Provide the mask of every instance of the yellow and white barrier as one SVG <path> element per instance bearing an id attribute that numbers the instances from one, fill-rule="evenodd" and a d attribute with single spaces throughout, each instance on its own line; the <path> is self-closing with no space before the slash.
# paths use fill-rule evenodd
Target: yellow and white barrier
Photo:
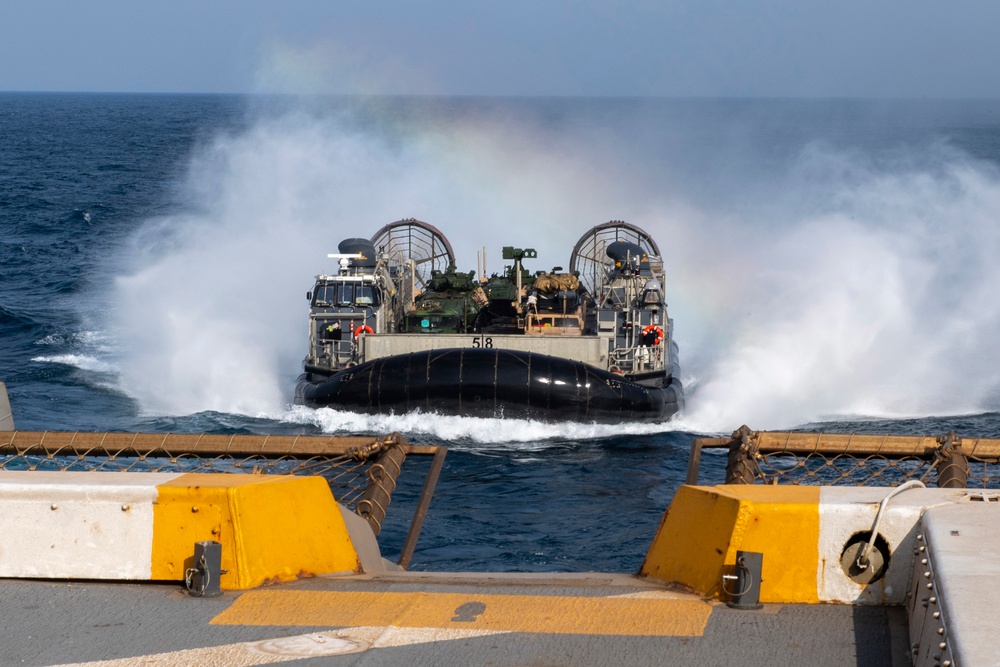
<path id="1" fill-rule="evenodd" d="M 903 604 L 906 599 L 919 521 L 926 508 L 942 504 L 967 502 L 976 493 L 961 489 L 910 489 L 890 499 L 877 532 L 888 544 L 889 558 L 884 577 L 865 585 L 851 579 L 840 563 L 847 543 L 871 531 L 879 505 L 891 488 L 725 485 L 713 487 L 681 486 L 668 509 L 640 570 L 642 576 L 681 585 L 708 596 L 727 597 L 722 585 L 723 575 L 733 573 L 737 551 L 763 552 L 760 592 L 760 602 L 793 603 L 839 602 L 858 604 Z"/>
<path id="2" fill-rule="evenodd" d="M 0 577 L 182 581 L 192 562 L 194 542 L 213 540 L 222 544 L 222 589 L 250 589 L 265 583 L 324 573 L 361 571 L 361 563 L 339 507 L 323 478 L 261 475 L 88 472 L 0 471 Z"/>

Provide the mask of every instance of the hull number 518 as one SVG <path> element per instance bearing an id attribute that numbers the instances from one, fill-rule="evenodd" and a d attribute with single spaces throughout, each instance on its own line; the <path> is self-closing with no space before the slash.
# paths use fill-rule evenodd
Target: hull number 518
<path id="1" fill-rule="evenodd" d="M 491 337 L 478 336 L 472 339 L 472 346 L 476 348 L 493 348 L 493 342 Z"/>

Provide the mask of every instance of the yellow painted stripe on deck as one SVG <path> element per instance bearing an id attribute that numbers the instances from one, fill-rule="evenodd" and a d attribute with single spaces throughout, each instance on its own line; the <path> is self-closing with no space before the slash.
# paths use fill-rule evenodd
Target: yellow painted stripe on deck
<path id="1" fill-rule="evenodd" d="M 342 516 L 325 480 L 319 477 L 212 474 L 184 474 L 157 487 L 158 495 L 153 507 L 152 580 L 184 580 L 186 567 L 190 567 L 194 542 L 213 540 L 222 543 L 222 569 L 229 570 L 220 580 L 222 589 L 237 590 L 255 587 L 269 581 L 289 580 L 317 574 L 360 571 L 359 560 Z"/>
<path id="2" fill-rule="evenodd" d="M 704 594 L 727 597 L 721 589 L 722 576 L 732 572 L 738 550 L 764 553 L 760 598 L 762 602 L 818 603 L 820 487 L 792 486 L 725 485 L 713 487 L 681 486 L 664 518 L 640 571 L 643 576 L 685 585 Z"/>
<path id="3" fill-rule="evenodd" d="M 300 591 L 261 590 L 244 593 L 226 610 L 212 620 L 211 624 L 338 627 L 369 626 L 457 629 L 531 633 L 637 636 L 702 636 L 713 606 L 701 600 L 662 598 L 575 597 L 559 596 L 490 595 L 467 593 Z"/>

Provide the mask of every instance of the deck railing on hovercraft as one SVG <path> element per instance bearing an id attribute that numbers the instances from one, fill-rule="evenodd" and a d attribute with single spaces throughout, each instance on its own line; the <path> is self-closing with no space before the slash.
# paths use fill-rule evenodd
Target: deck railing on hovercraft
<path id="1" fill-rule="evenodd" d="M 335 499 L 367 520 L 374 533 L 378 535 L 407 455 L 433 456 L 398 564 L 408 566 L 446 454 L 444 447 L 411 445 L 401 435 L 342 437 L 124 433 L 46 432 L 0 431 L 0 470 L 96 471 L 273 474 L 322 476 L 327 480 Z"/>
<path id="2" fill-rule="evenodd" d="M 697 438 L 692 443 L 688 464 L 687 483 L 697 485 L 703 450 L 715 448 L 727 449 L 726 484 L 762 484 L 895 486 L 912 479 L 946 488 L 1000 488 L 1000 439 L 978 438 L 962 438 L 953 433 L 941 436 L 908 436 L 754 431 L 744 425 L 729 438 Z"/>

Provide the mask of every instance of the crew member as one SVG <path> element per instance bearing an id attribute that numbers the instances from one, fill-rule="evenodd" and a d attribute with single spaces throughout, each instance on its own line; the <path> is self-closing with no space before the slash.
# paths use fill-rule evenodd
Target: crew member
<path id="1" fill-rule="evenodd" d="M 322 338 L 326 341 L 337 341 L 341 340 L 341 327 L 339 321 L 334 321 L 326 325 L 322 330 Z"/>
<path id="2" fill-rule="evenodd" d="M 532 313 L 537 314 L 537 292 L 532 291 L 527 298 L 527 304 L 528 310 Z"/>

